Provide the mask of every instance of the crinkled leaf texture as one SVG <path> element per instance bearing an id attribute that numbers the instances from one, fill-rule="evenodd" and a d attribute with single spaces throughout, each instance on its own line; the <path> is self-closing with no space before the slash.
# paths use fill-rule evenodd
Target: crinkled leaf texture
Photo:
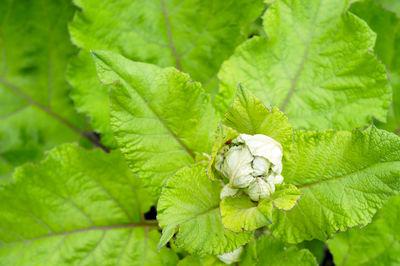
<path id="1" fill-rule="evenodd" d="M 255 241 L 250 242 L 250 244 L 246 246 L 246 249 L 242 258 L 243 262 L 239 264 L 244 266 L 251 265 L 268 265 L 275 266 L 273 265 L 281 266 L 279 265 L 292 266 L 305 265 L 309 266 L 313 265 L 313 266 L 317 265 L 316 259 L 310 251 L 306 249 L 299 249 L 295 246 L 288 245 L 274 238 L 270 235 L 263 235 Z M 253 256 L 249 255 L 253 252 Z"/>
<path id="2" fill-rule="evenodd" d="M 178 232 L 176 238 L 177 245 L 192 253 L 205 254 L 221 254 L 230 252 L 249 241 L 252 235 L 252 232 L 235 233 L 225 229 L 222 223 L 219 207 L 220 199 L 221 183 L 209 179 L 206 173 L 206 163 L 201 163 L 186 167 L 179 171 L 172 177 L 167 182 L 162 191 L 161 196 L 158 202 L 157 211 L 158 212 L 157 219 L 162 228 L 179 226 Z"/>
<path id="3" fill-rule="evenodd" d="M 234 232 L 249 231 L 256 229 L 269 224 L 272 222 L 272 216 L 273 208 L 285 211 L 290 211 L 295 206 L 301 195 L 299 191 L 295 186 L 286 184 L 282 185 L 278 184 L 275 188 L 275 192 L 265 199 L 258 203 L 251 201 L 249 197 L 245 196 L 237 197 L 228 197 L 223 199 L 220 205 L 222 220 L 223 223 L 226 228 Z"/>
<path id="4" fill-rule="evenodd" d="M 75 4 L 83 10 L 78 12 L 70 26 L 70 31 L 73 42 L 79 47 L 83 48 L 79 56 L 73 60 L 67 74 L 68 80 L 74 87 L 72 96 L 79 111 L 86 113 L 91 117 L 91 124 L 95 130 L 102 134 L 103 143 L 109 146 L 115 146 L 109 124 L 108 107 L 108 89 L 100 84 L 96 76 L 95 68 L 89 54 L 88 50 L 111 50 L 122 54 L 129 59 L 155 64 L 163 67 L 172 66 L 190 74 L 194 80 L 200 81 L 208 91 L 215 93 L 217 86 L 216 74 L 222 62 L 232 54 L 235 47 L 246 39 L 241 33 L 243 27 L 249 24 L 259 16 L 264 7 L 263 0 L 248 1 L 244 0 L 192 0 L 188 1 L 150 0 L 105 0 L 101 1 L 93 0 L 75 0 Z"/>
<path id="5" fill-rule="evenodd" d="M 144 63 L 134 62 L 115 53 L 103 51 L 94 51 L 93 55 L 100 79 L 107 84 L 114 83 L 115 88 L 111 91 L 111 126 L 119 146 L 133 172 L 147 181 L 147 185 L 158 195 L 167 178 L 184 166 L 194 162 L 196 155 L 210 152 L 215 131 L 219 122 L 219 118 L 211 103 L 209 96 L 203 89 L 200 83 L 193 82 L 188 75 L 173 68 L 161 68 L 157 66 Z"/>
<path id="6" fill-rule="evenodd" d="M 278 106 L 288 117 L 293 127 L 299 129 L 349 129 L 371 122 L 371 115 L 384 122 L 391 99 L 391 91 L 385 68 L 372 52 L 375 40 L 375 34 L 366 23 L 346 10 L 349 1 L 343 0 L 284 0 L 276 2 L 269 7 L 264 16 L 264 27 L 268 37 L 256 37 L 247 41 L 237 48 L 233 56 L 223 64 L 218 76 L 220 80 L 220 91 L 215 102 L 224 113 L 232 101 L 237 84 L 241 82 L 266 104 Z"/>
<path id="7" fill-rule="evenodd" d="M 71 19 L 75 9 L 69 0 L 18 1 L 2 0 L 0 4 L 0 183 L 10 178 L 14 168 L 28 161 L 39 161 L 44 151 L 64 142 L 77 141 L 82 133 L 84 118 L 77 115 L 68 96 L 69 87 L 64 78 L 68 58 L 77 51 L 70 42 L 67 30 L 67 22 Z"/>
<path id="8" fill-rule="evenodd" d="M 372 126 L 364 131 L 354 130 L 353 132 L 335 131 L 312 132 L 296 131 L 295 136 L 295 144 L 290 159 L 284 163 L 283 174 L 286 182 L 296 185 L 302 193 L 302 197 L 294 208 L 289 212 L 274 212 L 271 230 L 274 235 L 288 242 L 295 243 L 316 238 L 323 241 L 337 231 L 344 231 L 351 227 L 368 224 L 375 213 L 391 196 L 398 194 L 400 187 L 400 137 Z"/>
<path id="9" fill-rule="evenodd" d="M 41 164 L 37 165 L 28 164 L 18 168 L 14 175 L 15 183 L 6 185 L 0 188 L 0 265 L 70 265 L 74 264 L 91 265 L 176 265 L 178 258 L 170 249 L 157 250 L 156 245 L 160 236 L 157 230 L 157 224 L 142 219 L 143 212 L 147 211 L 152 201 L 147 192 L 140 188 L 139 179 L 133 176 L 119 152 L 105 153 L 99 150 L 87 151 L 72 145 L 65 145 L 52 150 Z"/>
<path id="10" fill-rule="evenodd" d="M 387 117 L 387 123 L 383 123 L 379 121 L 375 122 L 378 127 L 399 134 L 400 132 L 400 61 L 399 57 L 400 43 L 400 19 L 400 5 L 398 5 L 398 9 L 394 8 L 392 11 L 399 12 L 397 15 L 384 8 L 389 1 L 365 0 L 352 4 L 350 11 L 366 21 L 371 28 L 378 35 L 374 49 L 380 59 L 385 65 L 389 72 L 389 76 L 393 91 L 393 101 Z M 380 4 L 384 4 L 383 8 Z"/>
<path id="11" fill-rule="evenodd" d="M 374 218 L 373 223 L 364 228 L 353 228 L 347 232 L 335 235 L 333 239 L 327 242 L 330 250 L 333 254 L 336 265 L 399 265 L 400 263 L 400 212 L 400 197 L 396 196 L 389 200 L 387 204 L 380 210 Z"/>

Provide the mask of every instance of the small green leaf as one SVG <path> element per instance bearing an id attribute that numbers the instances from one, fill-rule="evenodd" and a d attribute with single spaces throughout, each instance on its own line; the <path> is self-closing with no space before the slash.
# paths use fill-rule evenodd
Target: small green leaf
<path id="1" fill-rule="evenodd" d="M 223 226 L 234 232 L 251 231 L 271 223 L 272 205 L 267 201 L 264 203 L 260 203 L 260 208 L 258 208 L 256 203 L 252 202 L 247 195 L 240 197 L 227 197 L 223 199 L 220 206 Z"/>
<path id="2" fill-rule="evenodd" d="M 288 211 L 292 209 L 300 198 L 301 194 L 299 190 L 298 190 L 296 186 L 288 184 L 283 185 L 281 184 L 276 184 L 275 187 L 275 191 L 272 195 L 271 193 L 270 197 L 274 207 L 279 209 L 281 210 Z"/>
<path id="3" fill-rule="evenodd" d="M 275 187 L 275 192 L 273 193 L 267 198 L 258 203 L 252 202 L 247 195 L 240 197 L 228 197 L 223 199 L 220 206 L 223 225 L 228 229 L 234 232 L 251 231 L 271 223 L 273 208 L 277 208 L 281 210 L 288 211 L 292 209 L 296 204 L 301 194 L 295 186 L 291 185 L 287 185 L 277 184 Z"/>
<path id="4" fill-rule="evenodd" d="M 224 125 L 232 128 L 238 132 L 251 135 L 262 134 L 271 137 L 283 146 L 284 150 L 289 151 L 293 143 L 293 131 L 288 121 L 288 118 L 278 108 L 273 106 L 269 109 L 263 104 L 261 100 L 256 97 L 241 84 L 239 83 L 233 103 L 233 105 L 227 112 L 222 123 Z"/>
<path id="5" fill-rule="evenodd" d="M 206 254 L 212 254 L 216 255 L 230 252 L 243 245 L 251 238 L 252 232 L 235 233 L 225 229 L 222 223 L 219 209 L 221 185 L 219 182 L 213 182 L 207 177 L 205 169 L 206 164 L 196 164 L 189 167 L 185 167 L 169 179 L 163 189 L 158 203 L 157 210 L 158 214 L 157 218 L 162 228 L 178 226 L 179 228 L 176 238 L 177 245 L 181 246 L 191 253 Z"/>
<path id="6" fill-rule="evenodd" d="M 161 68 L 157 66 L 143 63 L 134 62 L 118 54 L 104 51 L 94 51 L 93 56 L 100 79 L 103 83 L 115 85 L 110 97 L 111 126 L 119 146 L 133 172 L 144 179 L 154 194 L 158 195 L 167 178 L 171 176 L 179 169 L 194 162 L 196 155 L 210 152 L 214 138 L 214 133 L 219 122 L 219 118 L 211 103 L 209 96 L 202 88 L 200 84 L 191 80 L 189 76 L 173 68 Z"/>
<path id="7" fill-rule="evenodd" d="M 178 226 L 166 226 L 162 231 L 162 235 L 158 244 L 157 247 L 159 250 L 166 245 L 178 230 Z"/>

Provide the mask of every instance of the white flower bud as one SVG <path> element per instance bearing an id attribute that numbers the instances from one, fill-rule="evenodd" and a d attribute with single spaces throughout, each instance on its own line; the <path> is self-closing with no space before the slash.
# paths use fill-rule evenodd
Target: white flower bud
<path id="1" fill-rule="evenodd" d="M 249 185 L 248 190 L 248 194 L 251 200 L 256 201 L 258 201 L 267 197 L 275 190 L 273 184 L 272 186 L 261 178 L 257 178 Z"/>
<path id="2" fill-rule="evenodd" d="M 283 153 L 282 146 L 275 140 L 267 136 L 259 134 L 255 135 L 240 134 L 239 136 L 225 145 L 221 150 L 216 157 L 216 162 L 215 167 L 225 178 L 229 179 L 229 190 L 225 187 L 221 196 L 227 197 L 231 194 L 236 195 L 237 191 L 234 192 L 234 189 L 243 189 L 247 188 L 248 193 L 251 199 L 257 201 L 265 198 L 271 193 L 275 192 L 275 184 L 279 184 L 283 182 L 283 178 L 281 174 L 282 170 L 282 161 Z"/>
<path id="3" fill-rule="evenodd" d="M 218 258 L 223 262 L 226 264 L 232 264 L 236 262 L 239 262 L 240 260 L 241 255 L 243 251 L 243 247 L 241 246 L 235 250 L 231 252 L 220 255 L 218 255 Z"/>
<path id="4" fill-rule="evenodd" d="M 226 197 L 231 197 L 236 195 L 237 193 L 238 195 L 239 189 L 231 188 L 228 183 L 227 185 L 225 185 L 221 191 L 220 196 L 221 200 L 225 198 Z"/>

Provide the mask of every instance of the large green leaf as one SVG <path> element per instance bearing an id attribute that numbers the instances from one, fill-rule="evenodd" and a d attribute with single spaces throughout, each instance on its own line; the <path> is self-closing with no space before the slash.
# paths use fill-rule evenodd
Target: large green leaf
<path id="1" fill-rule="evenodd" d="M 206 164 L 202 163 L 187 167 L 185 167 L 172 177 L 168 181 L 162 191 L 157 208 L 158 214 L 157 218 L 162 228 L 178 228 L 178 232 L 176 238 L 176 243 L 192 253 L 207 254 L 221 254 L 230 252 L 249 241 L 251 237 L 252 233 L 248 232 L 240 233 L 235 233 L 225 229 L 222 223 L 219 208 L 220 199 L 221 183 L 215 181 L 211 181 L 206 174 Z"/>
<path id="2" fill-rule="evenodd" d="M 399 32 L 400 26 L 400 20 L 398 16 L 384 8 L 380 5 L 376 3 L 381 1 L 366 0 L 352 4 L 350 11 L 366 21 L 371 28 L 377 34 L 377 38 L 374 50 L 385 65 L 389 72 L 389 75 L 393 90 L 393 102 L 388 114 L 387 123 L 376 122 L 378 127 L 400 134 L 400 61 L 399 57 L 400 49 L 400 36 Z M 399 13 L 400 11 L 400 4 L 399 6 Z"/>
<path id="3" fill-rule="evenodd" d="M 353 228 L 347 232 L 335 235 L 333 239 L 327 242 L 330 250 L 333 254 L 336 265 L 400 265 L 400 229 L 399 225 L 400 221 L 400 197 L 396 196 L 391 199 L 377 214 L 372 224 L 364 228 Z"/>
<path id="4" fill-rule="evenodd" d="M 111 52 L 95 51 L 93 55 L 100 79 L 107 84 L 117 82 L 111 94 L 111 125 L 116 139 L 132 170 L 141 177 L 145 178 L 155 193 L 159 193 L 167 178 L 174 174 L 179 169 L 193 162 L 197 155 L 210 152 L 214 136 L 219 120 L 207 94 L 202 88 L 200 83 L 193 82 L 189 76 L 171 67 L 164 69 L 154 65 L 130 61 L 122 56 Z"/>
<path id="5" fill-rule="evenodd" d="M 91 124 L 95 130 L 102 133 L 105 145 L 113 146 L 112 136 L 107 113 L 108 106 L 107 101 L 108 90 L 101 86 L 97 79 L 93 63 L 90 59 L 89 50 L 111 50 L 119 53 L 132 60 L 156 64 L 162 67 L 173 66 L 191 75 L 195 81 L 199 81 L 204 85 L 207 91 L 216 92 L 217 82 L 216 74 L 222 62 L 230 56 L 236 46 L 246 39 L 241 34 L 242 29 L 258 17 L 264 8 L 263 0 L 248 1 L 244 0 L 191 0 L 187 1 L 153 0 L 138 0 L 134 1 L 126 0 L 117 1 L 111 0 L 80 0 L 75 2 L 78 7 L 82 8 L 82 12 L 78 12 L 70 26 L 70 31 L 73 42 L 79 47 L 83 49 L 78 58 L 73 61 L 68 72 L 68 79 L 74 87 L 72 96 L 79 110 L 89 115 L 92 119 Z"/>
<path id="6" fill-rule="evenodd" d="M 398 193 L 400 189 L 400 137 L 371 126 L 368 130 L 362 132 L 358 130 L 351 132 L 338 131 L 308 132 L 298 131 L 295 135 L 295 145 L 290 158 L 284 165 L 282 174 L 286 182 L 296 185 L 303 194 L 297 205 L 289 212 L 274 212 L 271 229 L 274 235 L 288 242 L 299 242 L 316 238 L 323 241 L 337 231 L 344 231 L 351 227 L 368 224 L 375 213 L 390 197 Z"/>
<path id="7" fill-rule="evenodd" d="M 244 266 L 251 265 L 267 265 L 272 266 L 276 265 L 278 266 L 283 265 L 287 266 L 310 265 L 317 265 L 316 259 L 310 251 L 306 249 L 299 249 L 295 246 L 288 245 L 276 239 L 269 235 L 263 235 L 256 240 L 254 245 L 249 244 L 246 248 L 248 253 L 251 253 L 249 249 L 252 249 L 256 256 L 254 256 L 255 259 L 247 261 L 242 261 L 244 262 L 239 264 Z"/>
<path id="8" fill-rule="evenodd" d="M 40 159 L 44 151 L 60 143 L 78 140 L 81 135 L 87 135 L 83 131 L 83 117 L 77 116 L 68 95 L 69 87 L 64 78 L 64 74 L 69 57 L 76 52 L 69 39 L 67 28 L 67 22 L 71 19 L 75 9 L 72 5 L 70 0 L 52 0 L 34 1 L 20 0 L 16 1 L 8 0 L 1 0 L 0 5 L 0 180 L 11 177 L 11 173 L 15 167 L 27 161 L 36 161 Z"/>
<path id="9" fill-rule="evenodd" d="M 225 111 L 232 101 L 234 92 L 240 81 L 266 104 L 278 106 L 288 117 L 293 127 L 308 129 L 325 129 L 330 128 L 345 129 L 352 128 L 371 122 L 371 115 L 384 122 L 391 99 L 391 92 L 384 66 L 379 62 L 371 51 L 374 47 L 375 35 L 365 22 L 346 11 L 348 0 L 283 0 L 276 2 L 269 7 L 264 16 L 264 27 L 268 37 L 255 37 L 242 44 L 231 58 L 223 64 L 218 76 L 220 80 L 220 92 L 217 96 L 216 103 L 222 111 Z"/>
<path id="10" fill-rule="evenodd" d="M 15 183 L 0 187 L 0 265 L 7 265 L 150 265 L 175 265 L 178 257 L 168 249 L 157 251 L 156 247 L 159 235 L 155 221 L 146 221 L 142 218 L 143 212 L 147 211 L 152 200 L 140 186 L 139 180 L 133 176 L 119 152 L 105 153 L 99 150 L 87 151 L 72 145 L 65 145 L 52 150 L 44 161 L 38 165 L 27 164 L 17 169 L 14 175 Z"/>

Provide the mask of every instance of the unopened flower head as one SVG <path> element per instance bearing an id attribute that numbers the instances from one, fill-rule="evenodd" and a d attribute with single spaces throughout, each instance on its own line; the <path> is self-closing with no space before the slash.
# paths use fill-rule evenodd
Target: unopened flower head
<path id="1" fill-rule="evenodd" d="M 216 162 L 215 167 L 229 182 L 224 188 L 221 193 L 221 198 L 235 195 L 241 191 L 245 191 L 253 201 L 258 201 L 265 198 L 275 191 L 275 184 L 279 184 L 283 182 L 283 177 L 281 176 L 282 168 L 282 159 L 283 153 L 282 146 L 275 140 L 267 136 L 259 134 L 255 135 L 240 134 L 237 138 L 227 143 L 221 150 L 216 157 Z"/>

